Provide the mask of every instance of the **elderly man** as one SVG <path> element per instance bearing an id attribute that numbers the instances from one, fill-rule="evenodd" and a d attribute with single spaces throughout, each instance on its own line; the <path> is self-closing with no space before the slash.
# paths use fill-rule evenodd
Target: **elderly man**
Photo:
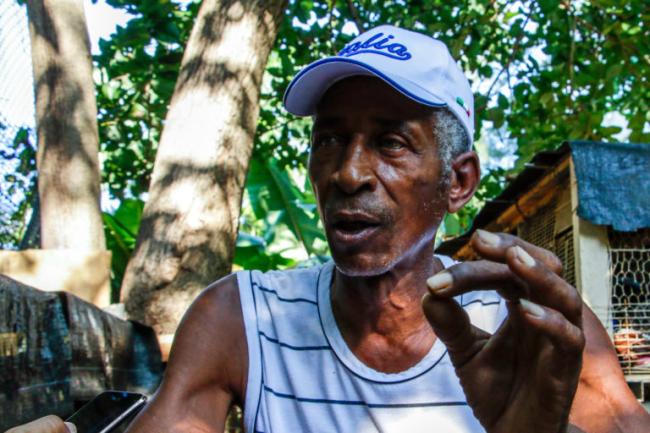
<path id="1" fill-rule="evenodd" d="M 195 301 L 178 329 L 165 377 L 157 393 L 130 428 L 129 432 L 222 432 L 228 409 L 234 402 L 243 405 L 246 432 L 488 432 L 492 433 L 585 431 L 590 432 L 650 432 L 649 418 L 627 388 L 606 332 L 582 302 L 576 290 L 561 278 L 561 264 L 553 254 L 510 235 L 478 231 L 470 242 L 482 261 L 459 263 L 433 254 L 434 236 L 446 212 L 457 212 L 472 196 L 479 181 L 479 161 L 471 148 L 474 118 L 473 99 L 469 84 L 444 44 L 425 35 L 383 25 L 359 36 L 336 56 L 313 63 L 298 74 L 285 94 L 285 108 L 297 115 L 314 115 L 309 171 L 334 261 L 313 268 L 279 272 L 239 272 L 213 284 Z"/>

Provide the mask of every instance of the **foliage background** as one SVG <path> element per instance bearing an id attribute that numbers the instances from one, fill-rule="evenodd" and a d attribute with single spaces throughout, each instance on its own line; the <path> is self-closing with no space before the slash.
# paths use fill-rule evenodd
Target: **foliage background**
<path id="1" fill-rule="evenodd" d="M 341 1 L 291 0 L 263 80 L 260 115 L 242 212 L 235 266 L 265 269 L 280 268 L 322 259 L 328 254 L 305 171 L 311 120 L 290 116 L 282 110 L 281 98 L 291 78 L 307 63 L 336 52 L 360 32 L 383 22 L 414 29 L 444 40 L 469 76 L 475 93 L 476 147 L 486 166 L 479 193 L 461 213 L 447 216 L 439 237 L 453 237 L 468 229 L 481 204 L 501 191 L 505 182 L 538 150 L 553 148 L 568 139 L 650 142 L 650 55 L 647 42 L 650 38 L 650 4 L 642 0 L 538 1 L 468 0 L 462 2 L 430 1 Z M 100 53 L 94 57 L 103 181 L 116 210 L 104 215 L 108 246 L 113 252 L 113 287 L 117 290 L 135 239 L 166 111 L 176 80 L 184 46 L 198 9 L 199 1 L 143 0 L 106 0 L 111 6 L 125 10 L 134 17 L 100 44 Z M 35 184 L 33 148 L 25 134 L 15 139 L 2 156 L 19 162 L 20 183 L 5 175 L 4 184 L 14 186 L 3 193 L 8 197 L 23 194 L 18 210 L 1 215 L 2 220 L 23 222 L 0 234 L 3 246 L 17 247 L 25 228 Z"/>

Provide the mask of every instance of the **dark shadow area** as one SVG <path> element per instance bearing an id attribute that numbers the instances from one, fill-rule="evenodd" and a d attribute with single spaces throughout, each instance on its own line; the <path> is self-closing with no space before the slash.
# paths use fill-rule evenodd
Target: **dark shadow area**
<path id="1" fill-rule="evenodd" d="M 75 407 L 107 389 L 118 389 L 151 394 L 157 387 L 162 374 L 161 354 L 155 334 L 150 328 L 135 322 L 121 320 L 78 298 L 63 292 L 43 292 L 0 275 L 0 372 L 0 406 L 4 410 L 0 421 L 0 430 L 49 414 L 68 417 Z"/>

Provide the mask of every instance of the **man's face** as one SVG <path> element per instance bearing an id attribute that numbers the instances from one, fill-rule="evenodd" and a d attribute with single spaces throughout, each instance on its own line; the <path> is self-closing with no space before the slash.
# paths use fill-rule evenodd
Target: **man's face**
<path id="1" fill-rule="evenodd" d="M 359 76 L 340 81 L 327 91 L 318 106 L 313 129 L 309 171 L 332 254 L 339 270 L 347 275 L 356 276 L 380 275 L 401 264 L 407 265 L 425 257 L 431 257 L 436 230 L 446 210 L 446 193 L 441 186 L 440 167 L 436 142 L 432 130 L 431 109 L 410 100 L 377 78 Z"/>

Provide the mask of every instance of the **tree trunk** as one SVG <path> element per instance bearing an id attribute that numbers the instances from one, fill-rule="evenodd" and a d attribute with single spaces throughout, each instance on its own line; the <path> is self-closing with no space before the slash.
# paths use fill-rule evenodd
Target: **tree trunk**
<path id="1" fill-rule="evenodd" d="M 173 333 L 186 308 L 206 285 L 230 272 L 238 226 L 243 187 L 251 153 L 259 108 L 259 96 L 262 76 L 286 6 L 286 0 L 231 1 L 204 0 L 185 51 L 178 80 L 170 106 L 155 162 L 148 199 L 144 211 L 135 251 L 125 273 L 121 294 L 130 317 L 152 326 L 160 336 Z"/>
<path id="2" fill-rule="evenodd" d="M 105 243 L 103 225 L 99 202 L 100 196 L 100 175 L 98 157 L 97 109 L 92 78 L 92 67 L 83 4 L 82 0 L 27 0 L 31 41 L 36 105 L 36 118 L 38 142 L 37 159 L 41 222 L 41 247 L 47 249 L 60 249 L 105 250 Z"/>

